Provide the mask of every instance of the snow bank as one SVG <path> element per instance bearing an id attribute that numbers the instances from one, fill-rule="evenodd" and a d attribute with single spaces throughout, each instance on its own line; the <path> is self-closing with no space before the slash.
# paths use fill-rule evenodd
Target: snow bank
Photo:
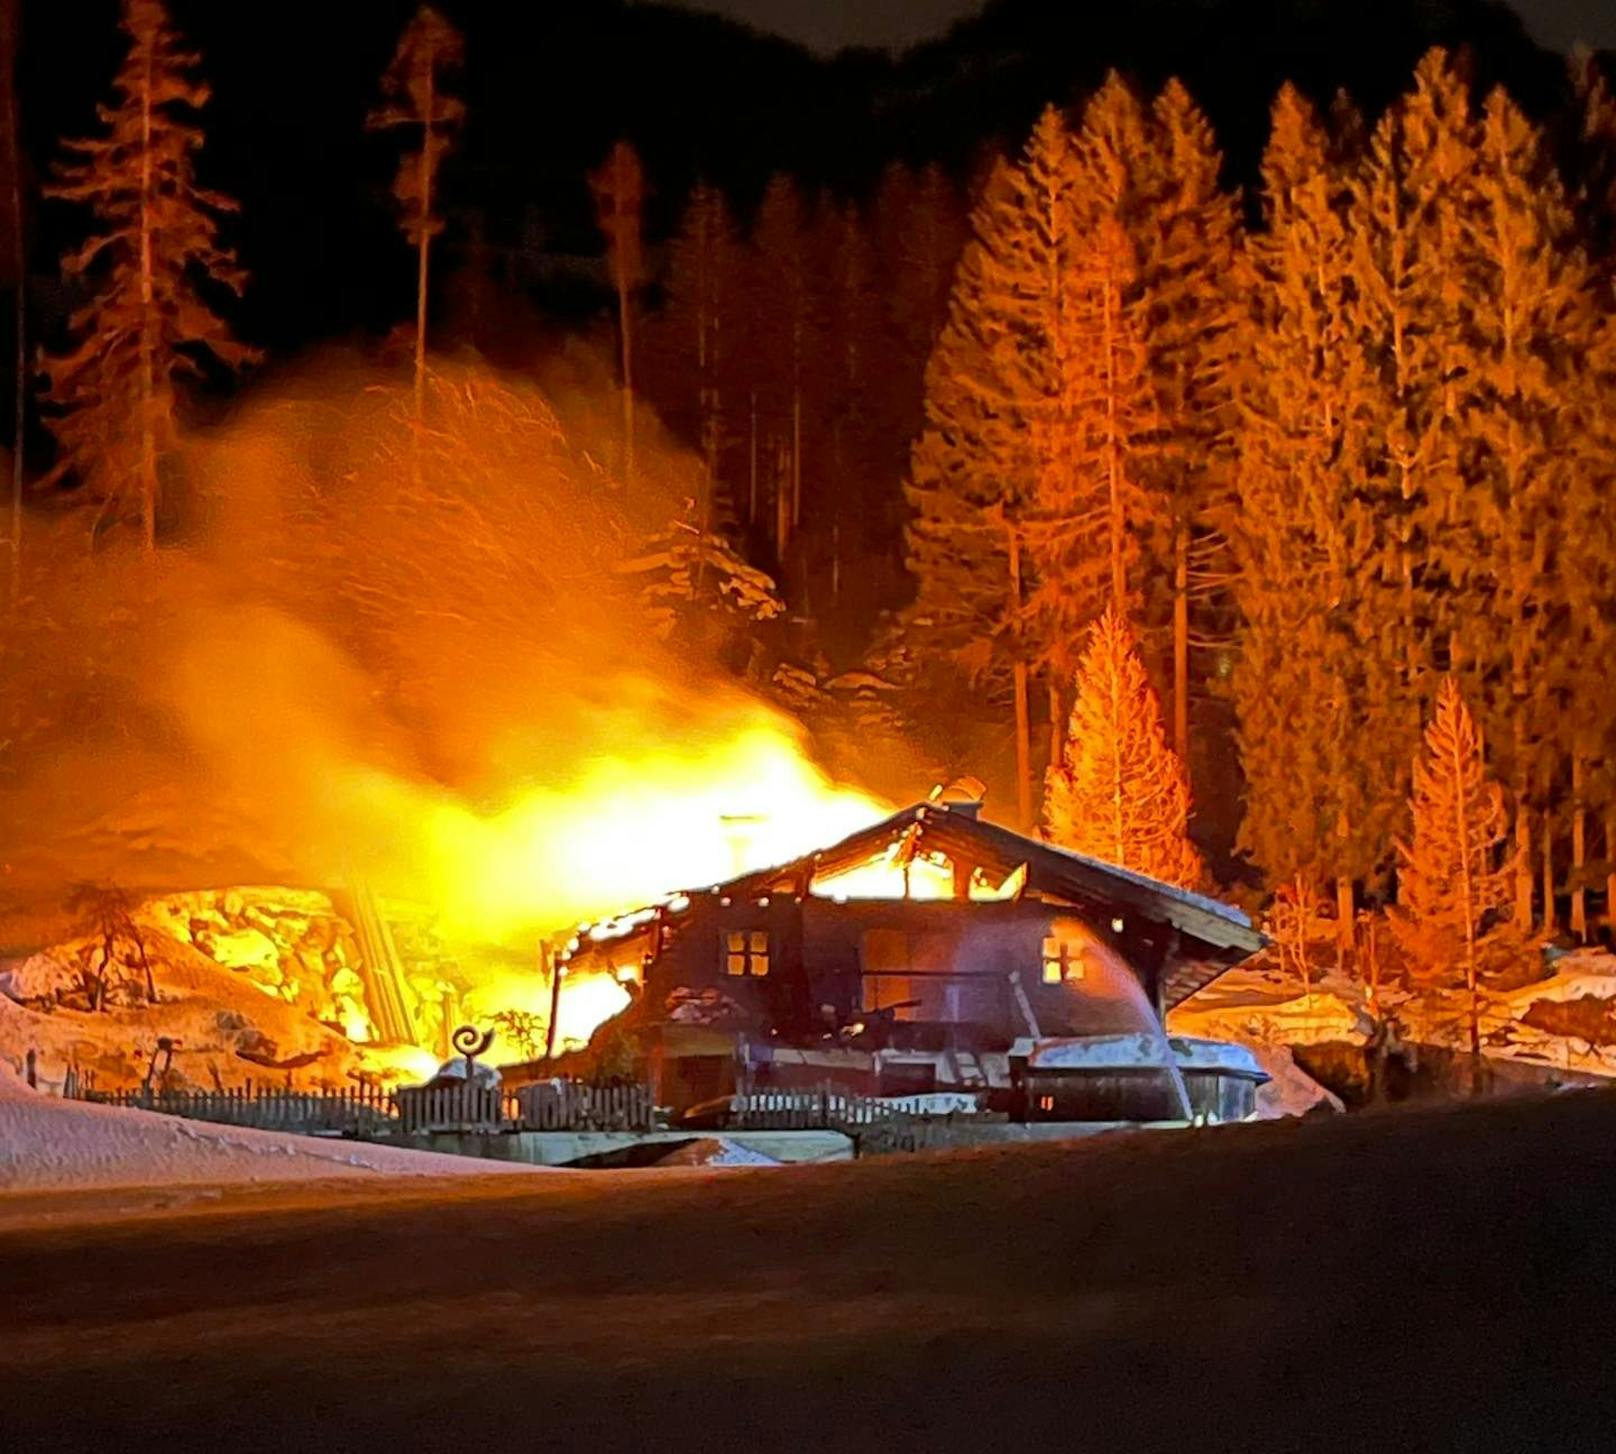
<path id="1" fill-rule="evenodd" d="M 700 1138 L 682 1145 L 655 1164 L 662 1167 L 685 1166 L 738 1167 L 777 1166 L 781 1164 L 772 1157 L 724 1137 Z"/>
<path id="2" fill-rule="evenodd" d="M 1164 1061 L 1160 1041 L 1154 1034 L 1124 1033 L 1109 1035 L 1045 1039 L 1034 1042 L 1028 1053 L 1028 1067 L 1037 1070 L 1107 1070 L 1160 1067 Z M 1174 1059 L 1183 1070 L 1216 1070 L 1256 1077 L 1264 1073 L 1252 1051 L 1243 1045 L 1222 1041 L 1173 1035 L 1168 1039 Z"/>
<path id="3" fill-rule="evenodd" d="M 1253 1051 L 1254 1057 L 1270 1078 L 1258 1088 L 1255 1100 L 1258 1119 L 1275 1119 L 1305 1115 L 1322 1107 L 1337 1112 L 1345 1109 L 1340 1099 L 1312 1078 L 1296 1064 L 1292 1050 L 1287 1046 L 1271 1046 Z"/>
<path id="4" fill-rule="evenodd" d="M 149 1112 L 47 1098 L 33 1091 L 4 1066 L 0 1066 L 0 1192 L 147 1186 L 287 1182 L 377 1175 L 446 1176 L 523 1173 L 537 1169 L 527 1166 L 192 1121 Z"/>
<path id="5" fill-rule="evenodd" d="M 1169 1013 L 1170 1032 L 1214 1040 L 1232 1040 L 1247 1044 L 1306 1044 L 1334 1041 L 1364 1042 L 1370 1024 L 1359 1008 L 1345 995 L 1334 990 L 1316 987 L 1311 994 L 1298 994 L 1295 984 L 1281 985 L 1259 971 L 1231 970 Z"/>

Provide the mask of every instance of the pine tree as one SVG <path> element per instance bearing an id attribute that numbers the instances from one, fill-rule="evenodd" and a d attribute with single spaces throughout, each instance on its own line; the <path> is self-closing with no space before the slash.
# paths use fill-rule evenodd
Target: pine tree
<path id="1" fill-rule="evenodd" d="M 635 297 L 643 281 L 642 222 L 644 179 L 640 159 L 630 143 L 620 140 L 615 143 L 601 167 L 590 178 L 598 226 L 607 241 L 608 263 L 617 297 L 624 445 L 624 484 L 633 484 L 635 443 L 633 352 Z"/>
<path id="2" fill-rule="evenodd" d="M 1399 844 L 1398 902 L 1391 918 L 1393 931 L 1419 980 L 1444 987 L 1457 980 L 1466 992 L 1470 1052 L 1479 1061 L 1481 988 L 1489 966 L 1487 952 L 1498 936 L 1494 918 L 1509 901 L 1508 875 L 1496 866 L 1497 851 L 1507 835 L 1503 790 L 1488 776 L 1482 735 L 1454 678 L 1446 677 L 1438 693 L 1434 715 L 1425 732 L 1425 755 L 1414 768 L 1411 841 Z"/>
<path id="3" fill-rule="evenodd" d="M 208 88 L 192 76 L 200 57 L 183 49 L 158 0 L 125 0 L 121 24 L 132 45 L 114 80 L 114 102 L 100 109 L 103 135 L 68 144 L 74 158 L 61 166 L 51 194 L 89 208 L 102 230 L 63 261 L 67 273 L 95 291 L 71 321 L 78 345 L 50 363 L 49 402 L 65 465 L 74 467 L 105 513 L 122 513 L 133 501 L 147 552 L 156 549 L 165 460 L 175 446 L 176 376 L 200 371 L 204 359 L 236 367 L 252 357 L 207 305 L 201 290 L 210 284 L 239 293 L 246 277 L 218 238 L 217 218 L 236 204 L 196 183 L 193 158 L 204 139 L 195 115 L 209 98 Z"/>
<path id="4" fill-rule="evenodd" d="M 1094 627 L 1076 673 L 1075 694 L 1062 760 L 1048 771 L 1044 809 L 1044 835 L 1061 846 L 1178 885 L 1195 887 L 1205 876 L 1201 860 L 1187 833 L 1191 794 L 1183 765 L 1166 741 L 1158 698 L 1149 682 L 1134 639 L 1123 618 L 1108 610 Z"/>
<path id="5" fill-rule="evenodd" d="M 417 289 L 414 364 L 416 427 L 424 420 L 430 245 L 445 225 L 437 208 L 438 170 L 464 118 L 464 103 L 445 89 L 446 77 L 463 62 L 463 43 L 459 32 L 433 8 L 423 5 L 405 28 L 382 82 L 383 102 L 368 115 L 367 124 L 373 130 L 403 129 L 420 144 L 404 151 L 393 189 L 400 207 L 402 231 L 417 254 Z"/>
<path id="6" fill-rule="evenodd" d="M 972 218 L 972 234 L 957 271 L 947 319 L 926 368 L 925 429 L 914 448 L 905 493 L 912 513 L 906 536 L 906 565 L 916 584 L 916 598 L 904 618 L 913 655 L 959 669 L 999 708 L 1008 696 L 1014 711 L 1018 816 L 1023 824 L 1031 819 L 1029 660 L 1039 654 L 1028 638 L 1028 602 L 1032 581 L 1027 556 L 1028 514 L 1041 484 L 1046 501 L 1071 473 L 1077 442 L 1067 370 L 1074 324 L 1072 290 L 1073 198 L 1078 173 L 1071 138 L 1059 112 L 1051 107 L 1041 116 L 1018 163 L 1000 161 Z M 1054 540 L 1048 554 L 1064 553 L 1067 540 Z"/>

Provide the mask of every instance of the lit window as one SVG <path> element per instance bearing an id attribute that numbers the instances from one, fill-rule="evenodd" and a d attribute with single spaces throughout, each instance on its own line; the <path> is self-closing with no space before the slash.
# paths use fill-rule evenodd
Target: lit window
<path id="1" fill-rule="evenodd" d="M 1085 976 L 1083 947 L 1057 935 L 1051 935 L 1044 938 L 1042 953 L 1042 982 L 1047 985 L 1053 985 L 1068 981 L 1082 980 Z"/>
<path id="2" fill-rule="evenodd" d="M 1056 1099 L 1051 1095 L 1042 1095 L 1038 1097 L 1038 1103 L 1037 1108 L 1042 1111 L 1053 1111 Z"/>
<path id="3" fill-rule="evenodd" d="M 766 977 L 769 972 L 769 936 L 767 931 L 732 931 L 724 933 L 725 966 L 728 975 L 738 977 Z"/>

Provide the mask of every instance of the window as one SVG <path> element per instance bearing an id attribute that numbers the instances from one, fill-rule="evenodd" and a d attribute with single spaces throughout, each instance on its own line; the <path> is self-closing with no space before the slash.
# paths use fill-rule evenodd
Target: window
<path id="1" fill-rule="evenodd" d="M 732 931 L 723 934 L 726 971 L 728 975 L 738 977 L 765 977 L 769 974 L 770 960 L 769 935 L 767 931 Z"/>
<path id="2" fill-rule="evenodd" d="M 1049 935 L 1043 940 L 1042 959 L 1042 982 L 1047 985 L 1055 985 L 1063 982 L 1080 980 L 1085 977 L 1084 951 L 1083 946 L 1058 935 Z"/>

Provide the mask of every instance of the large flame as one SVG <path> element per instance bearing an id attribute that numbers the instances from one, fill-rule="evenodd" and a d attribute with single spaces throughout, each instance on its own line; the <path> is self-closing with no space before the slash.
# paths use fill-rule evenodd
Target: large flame
<path id="1" fill-rule="evenodd" d="M 836 786 L 809 759 L 788 724 L 760 708 L 753 721 L 725 742 L 637 757 L 598 756 L 569 784 L 532 790 L 502 812 L 483 817 L 453 799 L 425 805 L 419 822 L 424 863 L 447 928 L 496 936 L 532 926 L 542 914 L 554 926 L 648 903 L 673 891 L 716 883 L 746 871 L 791 859 L 878 820 L 890 809 L 862 792 Z M 389 795 L 397 785 L 385 779 L 366 784 L 365 791 Z"/>

